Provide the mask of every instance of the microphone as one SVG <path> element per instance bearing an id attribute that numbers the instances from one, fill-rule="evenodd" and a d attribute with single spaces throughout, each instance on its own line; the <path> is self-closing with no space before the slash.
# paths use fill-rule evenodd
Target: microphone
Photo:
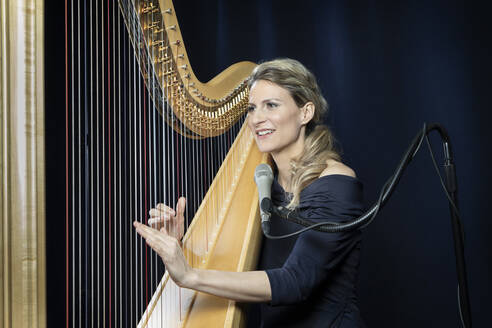
<path id="1" fill-rule="evenodd" d="M 271 201 L 271 187 L 273 180 L 273 174 L 272 170 L 268 164 L 261 163 L 256 167 L 255 172 L 254 179 L 258 189 L 261 221 L 262 231 L 263 229 L 264 234 L 269 234 L 270 230 L 270 220 L 272 204 Z"/>

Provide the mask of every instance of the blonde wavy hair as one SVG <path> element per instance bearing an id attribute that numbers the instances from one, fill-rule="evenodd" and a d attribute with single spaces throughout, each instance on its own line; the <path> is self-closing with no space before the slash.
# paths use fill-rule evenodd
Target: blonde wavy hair
<path id="1" fill-rule="evenodd" d="M 305 133 L 305 142 L 304 149 L 298 158 L 291 160 L 291 182 L 289 188 L 292 192 L 292 197 L 287 207 L 292 210 L 299 205 L 300 199 L 300 192 L 307 186 L 319 177 L 321 173 L 327 166 L 327 160 L 331 159 L 340 161 L 340 154 L 335 148 L 335 141 L 332 132 L 327 126 L 322 124 L 324 115 L 328 112 L 328 105 L 320 90 L 315 77 L 306 67 L 296 60 L 285 58 L 282 58 L 264 62 L 255 67 L 248 80 L 248 85 L 250 89 L 257 80 L 263 80 L 271 82 L 287 90 L 294 100 L 299 108 L 304 106 L 308 102 L 312 102 L 316 108 L 313 117 L 306 126 Z"/>

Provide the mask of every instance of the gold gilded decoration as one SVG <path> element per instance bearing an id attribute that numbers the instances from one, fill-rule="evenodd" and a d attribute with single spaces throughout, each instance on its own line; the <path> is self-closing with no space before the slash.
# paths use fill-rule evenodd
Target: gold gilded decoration
<path id="1" fill-rule="evenodd" d="M 28 0 L 8 1 L 2 0 L 0 9 L 1 23 L 0 29 L 1 39 L 1 61 L 0 74 L 2 79 L 0 117 L 0 177 L 1 193 L 0 206 L 1 210 L 0 241 L 1 248 L 0 257 L 1 268 L 0 277 L 0 327 L 46 327 L 45 247 L 44 137 L 44 121 L 43 22 L 43 1 Z"/>
<path id="2" fill-rule="evenodd" d="M 132 17 L 132 10 L 127 10 L 128 2 L 124 1 L 119 2 L 133 44 L 140 45 L 137 56 L 148 87 L 155 102 L 159 103 L 158 99 L 165 99 L 161 106 L 160 111 L 166 118 L 167 122 L 179 132 L 191 138 L 200 138 L 220 135 L 229 129 L 245 112 L 248 96 L 245 80 L 255 66 L 253 62 L 242 62 L 234 64 L 207 83 L 200 82 L 195 75 L 188 60 L 172 1 L 164 0 L 158 2 L 154 1 L 144 1 L 134 4 L 141 9 L 135 11 L 139 17 Z M 177 120 L 184 124 L 186 131 L 182 130 Z M 140 24 L 141 28 L 134 28 L 136 24 Z"/>

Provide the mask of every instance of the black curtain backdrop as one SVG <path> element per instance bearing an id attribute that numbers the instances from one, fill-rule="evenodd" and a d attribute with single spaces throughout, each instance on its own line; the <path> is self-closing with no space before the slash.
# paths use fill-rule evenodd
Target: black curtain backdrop
<path id="1" fill-rule="evenodd" d="M 491 182 L 489 144 L 492 136 L 487 111 L 490 107 L 490 59 L 487 11 L 476 2 L 467 4 L 457 1 L 377 1 L 207 0 L 175 0 L 174 3 L 189 56 L 195 72 L 205 82 L 235 62 L 246 60 L 257 62 L 278 57 L 290 57 L 300 60 L 317 75 L 321 87 L 330 105 L 328 121 L 343 148 L 343 160 L 353 168 L 364 183 L 367 206 L 374 202 L 383 184 L 393 171 L 407 146 L 424 122 L 438 122 L 446 127 L 451 137 L 458 177 L 459 199 L 466 236 L 465 250 L 474 327 L 485 327 L 492 304 L 489 297 L 492 293 L 490 281 L 492 249 L 488 237 L 491 233 L 490 215 L 492 208 L 486 186 Z M 360 308 L 368 327 L 458 327 L 456 268 L 448 206 L 425 146 L 420 152 L 408 168 L 392 198 L 372 225 L 365 230 L 360 275 Z M 64 170 L 64 71 L 59 64 L 64 62 L 63 25 L 63 6 L 61 2 L 46 1 L 46 34 L 54 38 L 45 42 L 51 54 L 46 57 L 47 149 L 47 177 L 52 180 L 47 195 L 47 238 L 64 238 L 64 207 L 59 204 L 59 196 L 64 187 L 64 178 L 56 180 Z M 48 288 L 52 294 L 59 290 L 58 305 L 51 300 L 48 306 L 48 321 L 54 324 L 56 318 L 63 318 L 64 295 L 58 284 L 65 279 L 61 268 L 58 275 L 50 274 Z M 438 163 L 442 165 L 442 148 L 436 135 L 431 136 Z M 48 253 L 53 253 L 60 244 L 48 243 Z M 63 262 L 62 257 L 50 260 L 50 266 Z"/>
<path id="2" fill-rule="evenodd" d="M 480 27 L 479 10 L 473 14 L 463 1 L 265 1 L 188 0 L 174 2 L 190 60 L 198 76 L 204 81 L 210 79 L 231 64 L 244 60 L 257 62 L 278 57 L 291 57 L 299 60 L 315 73 L 330 105 L 330 114 L 327 120 L 343 148 L 344 161 L 354 168 L 365 186 L 366 205 L 374 203 L 382 185 L 392 173 L 411 140 L 426 121 L 442 123 L 450 134 L 457 168 L 460 204 L 466 236 L 465 250 L 474 327 L 484 326 L 492 304 L 490 298 L 491 247 L 487 237 L 492 231 L 488 214 L 492 210 L 485 186 L 491 182 L 489 149 L 486 142 L 492 136 L 482 107 L 486 104 L 489 75 L 483 74 L 485 66 L 479 62 L 488 55 L 479 37 L 487 33 Z M 394 195 L 373 224 L 365 232 L 360 273 L 360 306 L 368 327 L 458 327 L 457 282 L 452 234 L 447 202 L 432 164 L 427 148 L 424 144 L 419 153 L 406 171 Z M 442 146 L 436 133 L 430 137 L 438 162 L 442 165 Z M 479 64 L 472 86 L 472 64 Z"/>

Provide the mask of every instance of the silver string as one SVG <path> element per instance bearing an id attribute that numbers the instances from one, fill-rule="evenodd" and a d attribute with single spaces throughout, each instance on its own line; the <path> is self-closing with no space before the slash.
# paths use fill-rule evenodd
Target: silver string
<path id="1" fill-rule="evenodd" d="M 99 268 L 100 258 L 100 247 L 99 243 L 100 229 L 100 180 L 100 162 L 99 158 L 100 154 L 99 147 L 100 140 L 99 139 L 100 114 L 99 101 L 99 62 L 96 60 L 96 182 L 96 191 L 97 195 L 96 202 L 97 206 L 96 217 L 96 226 L 97 248 L 97 290 L 100 290 L 100 272 Z M 91 53 L 90 51 L 91 62 L 90 66 L 91 72 L 91 107 L 93 106 L 92 91 L 93 93 L 92 76 L 92 33 L 92 1 L 91 3 L 91 33 Z M 100 313 L 100 293 L 97 293 L 97 320 L 99 323 Z M 99 57 L 99 39 L 96 40 L 96 59 Z M 99 31 L 99 20 L 96 18 L 96 31 Z M 92 292 L 94 289 L 94 285 L 91 286 Z M 91 238 L 93 238 L 94 233 L 91 233 Z M 95 325 L 92 319 L 92 327 Z M 91 181 L 93 181 L 92 173 L 91 175 Z M 92 144 L 92 140 L 95 138 L 91 138 L 91 146 Z M 91 120 L 91 129 L 93 124 Z M 91 224 L 93 221 L 91 218 Z"/>
<path id="2" fill-rule="evenodd" d="M 138 108 L 135 125 L 135 161 L 135 181 L 136 183 L 135 188 L 137 192 L 135 196 L 136 210 L 136 217 L 142 222 L 141 210 L 142 208 L 142 190 L 141 186 L 142 176 L 142 168 L 141 161 L 142 155 L 141 142 L 142 135 L 141 131 L 142 117 L 141 94 L 141 89 L 139 71 L 139 63 L 141 62 L 140 55 L 140 44 L 144 41 L 140 39 L 140 34 L 138 30 L 138 26 L 135 26 L 138 37 L 135 47 L 137 52 L 135 63 L 134 79 L 135 83 L 134 88 L 136 92 L 135 97 L 136 109 Z M 143 277 L 142 273 L 143 259 L 143 251 L 144 245 L 135 233 L 136 241 L 136 265 L 137 269 L 135 289 L 135 295 L 137 299 L 136 310 L 137 315 L 136 318 L 138 323 L 140 317 L 142 304 L 142 291 Z M 138 6 L 134 8 L 138 11 Z"/>
<path id="3" fill-rule="evenodd" d="M 120 209 L 119 222 L 119 236 L 118 240 L 120 241 L 119 246 L 119 267 L 120 265 L 119 274 L 119 293 L 120 297 L 119 302 L 119 306 L 120 322 L 119 326 L 122 326 L 123 321 L 122 312 L 122 301 L 123 297 L 122 290 L 122 249 L 121 244 L 122 236 L 122 232 L 121 228 L 123 224 L 121 212 L 122 206 L 122 194 L 121 190 L 122 188 L 122 169 L 121 160 L 122 154 L 121 145 L 122 143 L 121 134 L 121 72 L 120 68 L 121 68 L 120 56 L 121 50 L 120 45 L 121 41 L 120 28 L 121 23 L 120 19 L 121 15 L 118 10 L 118 26 L 117 30 L 118 40 L 118 79 L 117 77 L 118 85 L 118 111 L 119 115 L 118 126 L 119 163 L 119 199 L 118 204 Z M 115 326 L 117 326 L 116 323 L 115 321 Z"/>
<path id="4" fill-rule="evenodd" d="M 148 142 L 147 151 L 148 149 L 149 185 L 148 189 L 149 191 L 149 198 L 146 204 L 147 209 L 152 208 L 154 197 L 153 171 L 154 167 L 154 157 L 152 156 L 153 146 L 154 139 L 151 132 L 154 128 L 153 115 L 151 99 L 150 95 L 153 90 L 153 82 L 151 78 L 152 72 L 152 68 L 150 58 L 153 58 L 153 48 L 150 48 L 151 56 L 147 57 L 145 62 L 147 74 L 147 88 L 146 93 L 148 108 L 147 112 L 148 114 L 148 125 L 147 130 L 149 131 L 148 136 Z M 153 259 L 152 252 L 146 252 L 146 256 L 150 256 L 150 283 L 148 280 L 145 286 L 146 292 L 150 286 L 148 285 L 153 286 Z M 146 300 L 144 310 L 147 315 L 147 291 L 146 293 Z M 145 216 L 149 219 L 149 214 L 146 210 Z M 153 40 L 151 35 L 151 37 L 151 43 Z M 143 23 L 142 26 L 146 23 Z M 150 207 L 148 206 L 150 203 Z"/>
<path id="5" fill-rule="evenodd" d="M 71 151 L 72 155 L 72 169 L 71 173 L 72 181 L 72 238 L 72 306 L 72 313 L 75 313 L 75 255 L 75 224 L 73 224 L 75 217 L 75 149 L 75 108 L 74 104 L 75 102 L 74 91 L 75 93 L 74 80 L 74 44 L 73 5 L 73 1 L 70 2 L 71 38 L 71 82 L 71 102 L 72 106 L 71 110 L 72 114 L 71 120 L 72 126 L 71 136 L 72 142 L 72 147 Z M 72 315 L 72 327 L 75 327 L 75 315 Z"/>
<path id="6" fill-rule="evenodd" d="M 113 264 L 113 287 L 114 285 L 113 293 L 113 297 L 114 311 L 113 318 L 115 326 L 117 327 L 117 296 L 116 280 L 117 264 L 116 257 L 117 259 L 117 247 L 116 228 L 117 224 L 116 220 L 118 207 L 117 206 L 117 181 L 116 177 L 117 173 L 117 166 L 116 135 L 116 118 L 117 114 L 116 109 L 116 96 L 115 83 L 112 84 L 113 98 L 112 96 L 113 102 L 112 103 L 114 116 L 113 117 L 113 139 L 112 137 L 113 145 L 113 200 L 113 229 L 114 233 L 113 244 L 114 253 Z M 113 35 L 111 51 L 114 57 L 115 51 L 115 3 L 113 0 L 112 5 L 112 37 Z M 113 72 L 111 80 L 115 81 L 116 69 L 115 64 L 116 60 L 112 60 L 112 72 Z"/>
<path id="7" fill-rule="evenodd" d="M 99 148 L 104 142 L 104 100 L 101 104 L 99 98 L 100 80 L 104 81 L 103 76 L 104 69 L 102 66 L 104 62 L 103 56 L 102 59 L 101 70 L 99 68 L 99 61 L 97 58 L 101 58 L 100 52 L 102 52 L 99 47 L 99 34 L 96 42 L 96 89 L 97 127 L 96 129 L 97 133 L 97 190 L 97 263 L 97 289 L 99 290 L 101 278 L 100 275 L 101 270 L 99 269 L 100 263 L 101 247 L 100 243 L 101 227 L 101 221 L 104 222 L 105 197 L 104 196 L 104 183 L 100 184 L 101 174 L 104 178 L 104 173 L 100 173 L 104 168 L 104 150 L 103 153 L 103 162 L 100 161 L 100 156 L 101 152 Z M 100 293 L 97 293 L 98 296 L 97 301 L 97 322 L 100 322 L 100 308 L 101 310 L 100 301 Z M 104 280 L 105 275 L 103 273 L 103 297 L 103 307 L 105 302 L 105 289 Z M 96 18 L 96 31 L 100 32 L 99 21 Z M 103 253 L 103 271 L 105 266 L 104 257 Z M 102 90 L 104 93 L 104 83 L 102 82 Z M 102 198 L 100 197 L 101 189 L 103 194 Z M 99 131 L 101 124 L 103 131 Z M 102 76 L 98 76 L 100 71 Z M 104 244 L 103 245 L 102 249 L 105 249 Z M 101 95 L 104 99 L 104 94 Z M 101 203 L 101 198 L 102 200 L 102 206 Z"/>
<path id="8" fill-rule="evenodd" d="M 90 214 L 91 217 L 94 212 L 94 198 L 91 196 L 94 194 L 93 185 L 94 167 L 93 169 L 94 161 L 93 162 L 94 155 L 93 134 L 94 136 L 93 127 L 93 86 L 92 65 L 93 67 L 92 48 L 93 42 L 92 37 L 93 33 L 92 28 L 93 24 L 92 17 L 92 1 L 90 2 L 89 19 L 89 28 L 90 40 L 89 44 L 90 48 L 90 112 L 90 157 L 91 161 L 90 166 L 90 195 L 91 195 L 90 200 L 91 201 Z M 93 240 L 94 232 L 93 222 L 92 217 L 90 218 L 91 230 L 91 300 L 94 300 L 94 269 L 94 261 L 93 263 L 94 255 L 94 238 Z M 93 302 L 91 302 L 91 326 L 94 327 L 94 313 Z M 87 70 L 87 67 L 84 68 Z"/>
<path id="9" fill-rule="evenodd" d="M 124 37 L 124 43 L 127 56 L 126 56 L 125 60 L 127 68 L 125 78 L 129 83 L 125 83 L 126 87 L 127 101 L 125 102 L 124 113 L 125 123 L 124 127 L 127 132 L 125 135 L 125 174 L 124 176 L 127 183 L 125 183 L 125 216 L 130 218 L 130 222 L 134 220 L 132 213 L 129 188 L 131 181 L 129 176 L 130 172 L 130 159 L 129 150 L 130 144 L 128 134 L 130 131 L 130 125 L 129 121 L 130 117 L 129 105 L 131 100 L 130 89 L 131 84 L 129 76 L 130 76 L 130 67 L 131 63 L 130 58 L 130 42 Z M 131 244 L 131 237 L 132 231 L 130 228 L 125 235 L 125 258 L 130 258 L 128 269 L 125 276 L 125 288 L 128 296 L 128 291 L 130 291 L 130 311 L 126 311 L 125 318 L 131 325 L 133 321 L 133 299 L 131 279 L 132 275 Z M 130 273 L 130 279 L 128 279 L 128 270 Z M 130 314 L 130 320 L 127 319 Z"/>
<path id="10" fill-rule="evenodd" d="M 171 193 L 172 197 L 171 200 L 172 204 L 169 206 L 173 206 L 175 202 L 176 198 L 175 191 L 175 179 L 176 175 L 175 170 L 175 164 L 174 166 L 175 161 L 174 150 L 175 152 L 174 143 L 174 134 L 175 134 L 174 130 L 170 130 L 171 138 L 171 142 L 170 144 L 172 148 L 171 153 L 171 167 L 172 171 L 171 176 L 172 185 Z M 171 90 L 170 95 L 168 92 L 168 94 L 170 101 L 169 107 L 173 102 L 173 93 Z M 163 75 L 165 76 L 166 83 L 166 87 L 168 87 L 168 91 L 169 93 L 168 80 L 169 82 L 169 78 L 167 75 Z M 172 291 L 172 295 L 174 296 L 174 291 Z M 169 65 L 169 69 L 171 69 L 171 65 Z M 164 73 L 168 71 L 167 69 Z M 166 226 L 168 225 L 167 223 Z"/>
<path id="11" fill-rule="evenodd" d="M 156 170 L 157 163 L 156 162 L 157 155 L 156 148 L 156 136 L 157 132 L 156 127 L 156 112 L 154 106 L 154 102 L 151 102 L 151 96 L 150 92 L 152 92 L 152 99 L 155 99 L 155 74 L 150 74 L 152 67 L 151 62 L 149 57 L 148 62 L 148 74 L 149 82 L 148 80 L 149 89 L 148 98 L 149 108 L 152 115 L 152 133 L 149 133 L 149 139 L 152 137 L 152 148 L 149 147 L 149 155 L 153 160 L 148 162 L 150 162 L 152 168 L 150 176 L 150 183 L 153 184 L 151 188 L 150 207 L 151 209 L 157 202 L 157 191 L 156 187 L 159 180 L 157 177 Z M 151 263 L 150 267 L 151 277 L 151 290 L 155 289 L 156 284 L 154 281 L 154 269 L 155 271 L 155 278 L 157 282 L 157 258 L 155 252 L 151 252 Z M 154 42 L 153 36 L 153 32 L 151 29 L 150 33 L 151 37 L 151 42 Z M 154 49 L 152 46 L 152 58 L 155 58 Z M 154 18 L 152 13 L 151 21 L 153 22 Z M 149 116 L 149 123 L 150 121 L 150 114 Z M 149 146 L 151 145 L 149 141 Z"/>
<path id="12" fill-rule="evenodd" d="M 134 315 L 133 310 L 134 289 L 133 282 L 134 281 L 133 274 L 133 268 L 130 268 L 130 277 L 131 291 L 130 295 L 131 309 L 131 322 L 134 326 L 137 322 L 138 313 L 135 313 L 135 322 L 132 315 Z M 136 246 L 137 239 L 135 235 L 133 240 L 130 245 L 130 267 L 133 263 L 133 242 Z M 131 90 L 133 90 L 133 101 L 135 102 L 135 88 L 132 88 L 131 79 L 128 79 L 129 83 L 128 93 L 130 97 Z M 137 216 L 133 209 L 132 205 L 137 203 L 134 201 L 130 201 L 130 208 L 132 212 L 133 219 L 137 221 Z M 130 188 L 130 194 L 132 200 L 133 198 L 133 191 L 137 183 L 134 183 L 133 188 Z M 137 115 L 136 114 L 135 105 L 133 102 L 133 116 Z M 135 35 L 135 26 L 132 24 L 131 28 L 133 29 L 133 35 Z M 133 68 L 135 65 L 135 58 L 133 58 L 133 61 L 128 61 L 133 63 Z M 128 59 L 131 55 L 130 50 L 130 44 L 128 48 L 129 52 Z M 131 229 L 129 234 L 133 235 L 134 233 Z M 130 137 L 132 129 L 130 129 L 130 135 L 127 137 Z M 131 68 L 129 65 L 129 75 Z M 131 97 L 129 100 L 129 105 L 131 102 Z M 135 129 L 133 129 L 133 133 L 135 133 Z M 135 73 L 134 68 L 132 73 Z M 134 79 L 134 74 L 132 75 L 133 79 Z M 132 84 L 135 85 L 135 83 Z"/>
<path id="13" fill-rule="evenodd" d="M 163 168 L 166 172 L 163 172 L 164 176 L 163 190 L 164 192 L 163 203 L 169 203 L 171 193 L 169 181 L 170 181 L 170 171 L 168 165 L 169 165 L 170 151 L 169 147 L 167 147 L 168 141 L 171 137 L 170 134 L 172 131 L 167 126 L 165 119 L 166 118 L 165 113 L 169 112 L 168 92 L 167 83 L 166 85 L 165 75 L 162 75 L 162 84 L 164 91 L 164 98 L 166 101 L 164 105 L 163 114 L 163 136 L 165 131 L 165 137 L 163 141 L 163 149 L 164 147 L 163 156 Z M 166 62 L 163 66 L 164 73 L 166 70 L 168 65 Z M 165 306 L 166 310 L 168 305 L 169 304 L 162 302 L 161 307 Z M 168 55 L 168 48 L 164 48 L 166 58 Z M 166 40 L 168 47 L 170 41 Z M 165 312 L 161 310 L 161 314 Z M 172 124 L 172 121 L 167 123 Z M 170 162 L 173 163 L 173 161 Z"/>
<path id="14" fill-rule="evenodd" d="M 105 209 L 106 207 L 105 186 L 106 186 L 105 179 L 106 175 L 104 171 L 106 160 L 105 156 L 106 152 L 104 148 L 106 135 L 105 130 L 105 117 L 106 117 L 104 109 L 106 107 L 105 98 L 105 68 L 104 51 L 105 45 L 104 22 L 104 2 L 101 0 L 101 46 L 100 50 L 101 66 L 101 85 L 102 94 L 101 105 L 102 131 L 101 144 L 103 149 L 102 154 L 102 191 L 102 205 L 101 209 L 102 213 L 102 252 L 103 260 L 102 264 L 103 270 L 102 276 L 103 288 L 102 299 L 103 297 L 103 322 L 106 322 L 106 283 L 106 242 L 106 213 Z M 99 310 L 102 308 L 98 306 L 98 322 L 100 322 L 100 315 Z M 99 244 L 99 237 L 98 239 L 98 246 Z"/>
<path id="15" fill-rule="evenodd" d="M 82 261 L 81 263 L 82 255 L 82 238 L 81 234 L 82 228 L 81 224 L 82 220 L 82 186 L 82 174 L 81 170 L 82 166 L 82 148 L 83 147 L 79 146 L 79 184 L 79 217 L 78 215 L 79 221 L 79 248 L 78 246 L 79 252 L 79 286 L 78 291 L 82 290 Z M 78 128 L 78 145 L 81 145 L 81 104 L 80 104 L 82 96 L 80 90 L 80 67 L 81 65 L 80 52 L 79 50 L 78 62 L 79 98 L 79 105 Z M 80 49 L 80 0 L 78 2 L 79 6 L 78 17 L 78 49 Z M 79 313 L 82 314 L 82 293 L 79 292 Z M 79 315 L 79 326 L 82 326 L 82 317 L 83 316 Z"/>

